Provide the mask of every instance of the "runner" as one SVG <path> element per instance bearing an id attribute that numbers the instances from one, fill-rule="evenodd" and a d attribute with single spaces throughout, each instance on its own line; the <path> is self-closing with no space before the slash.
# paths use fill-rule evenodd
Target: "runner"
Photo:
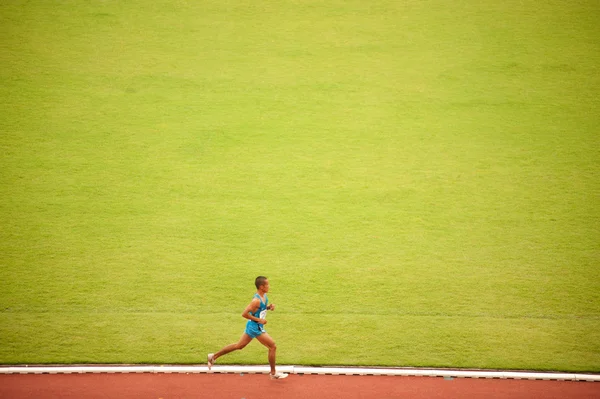
<path id="1" fill-rule="evenodd" d="M 264 325 L 267 324 L 266 317 L 267 310 L 275 311 L 275 304 L 268 304 L 268 299 L 267 294 L 269 290 L 269 281 L 265 276 L 260 276 L 255 279 L 255 284 L 257 291 L 251 302 L 244 311 L 242 316 L 248 320 L 244 334 L 237 343 L 231 344 L 225 347 L 216 353 L 212 353 L 208 354 L 208 366 L 209 370 L 218 358 L 233 351 L 242 349 L 250 343 L 255 338 L 262 344 L 268 348 L 268 358 L 270 366 L 270 375 L 271 379 L 282 379 L 288 377 L 288 374 L 276 372 L 276 345 L 274 341 L 264 329 Z"/>

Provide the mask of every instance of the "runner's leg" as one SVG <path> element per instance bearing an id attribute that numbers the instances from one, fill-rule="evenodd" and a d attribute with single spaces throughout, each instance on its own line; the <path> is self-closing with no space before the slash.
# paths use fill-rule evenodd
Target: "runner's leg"
<path id="1" fill-rule="evenodd" d="M 213 359 L 217 360 L 216 359 L 224 355 L 234 351 L 243 349 L 246 346 L 252 341 L 252 339 L 248 334 L 244 333 L 238 342 L 227 346 L 220 350 L 219 352 L 215 353 Z"/>
<path id="2" fill-rule="evenodd" d="M 257 337 L 258 341 L 269 349 L 268 355 L 269 365 L 270 363 L 271 374 L 275 374 L 276 356 L 276 345 L 274 340 L 270 337 L 268 333 L 264 333 Z"/>

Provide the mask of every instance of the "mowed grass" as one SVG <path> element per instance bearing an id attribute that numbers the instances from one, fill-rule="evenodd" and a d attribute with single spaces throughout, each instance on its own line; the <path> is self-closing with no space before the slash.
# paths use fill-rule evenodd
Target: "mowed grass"
<path id="1" fill-rule="evenodd" d="M 244 327 L 240 314 L 253 295 L 253 278 L 262 273 L 270 278 L 276 312 L 269 314 L 267 329 L 278 342 L 280 364 L 417 366 L 600 371 L 600 28 L 600 7 L 596 1 L 329 1 L 268 1 L 257 4 L 234 1 L 109 1 L 8 1 L 0 5 L 0 146 L 2 157 L 0 167 L 0 363 L 203 363 L 206 354 L 238 339 Z M 266 363 L 266 352 L 256 342 L 244 350 L 220 359 L 219 363 Z"/>

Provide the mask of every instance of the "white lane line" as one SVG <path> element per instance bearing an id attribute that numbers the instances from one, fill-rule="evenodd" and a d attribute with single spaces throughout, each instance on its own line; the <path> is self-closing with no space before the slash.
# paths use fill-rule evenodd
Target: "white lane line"
<path id="1" fill-rule="evenodd" d="M 361 375 L 384 376 L 410 376 L 460 378 L 515 379 L 544 380 L 585 381 L 600 382 L 600 374 L 528 372 L 508 371 L 463 370 L 433 369 L 373 368 L 347 367 L 311 367 L 283 365 L 278 366 L 278 371 L 291 374 L 324 375 Z M 87 366 L 0 366 L 0 374 L 66 374 L 89 373 L 191 373 L 244 374 L 269 374 L 269 366 L 214 366 L 210 372 L 206 366 L 162 365 L 125 366 L 105 365 L 91 365 Z"/>

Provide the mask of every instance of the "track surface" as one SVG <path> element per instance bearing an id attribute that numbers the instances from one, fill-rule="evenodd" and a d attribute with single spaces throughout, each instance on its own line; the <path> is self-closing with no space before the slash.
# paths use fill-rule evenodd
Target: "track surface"
<path id="1" fill-rule="evenodd" d="M 588 382 L 465 378 L 449 379 L 437 377 L 361 376 L 291 375 L 287 379 L 272 381 L 264 374 L 156 374 L 148 373 L 138 374 L 128 373 L 124 374 L 14 374 L 0 375 L 0 398 L 66 398 L 118 398 L 171 399 L 175 398 L 290 399 L 311 399 L 330 398 L 335 399 L 376 398 L 380 399 L 393 398 L 541 398 L 567 399 L 572 398 L 600 398 L 600 382 Z"/>

